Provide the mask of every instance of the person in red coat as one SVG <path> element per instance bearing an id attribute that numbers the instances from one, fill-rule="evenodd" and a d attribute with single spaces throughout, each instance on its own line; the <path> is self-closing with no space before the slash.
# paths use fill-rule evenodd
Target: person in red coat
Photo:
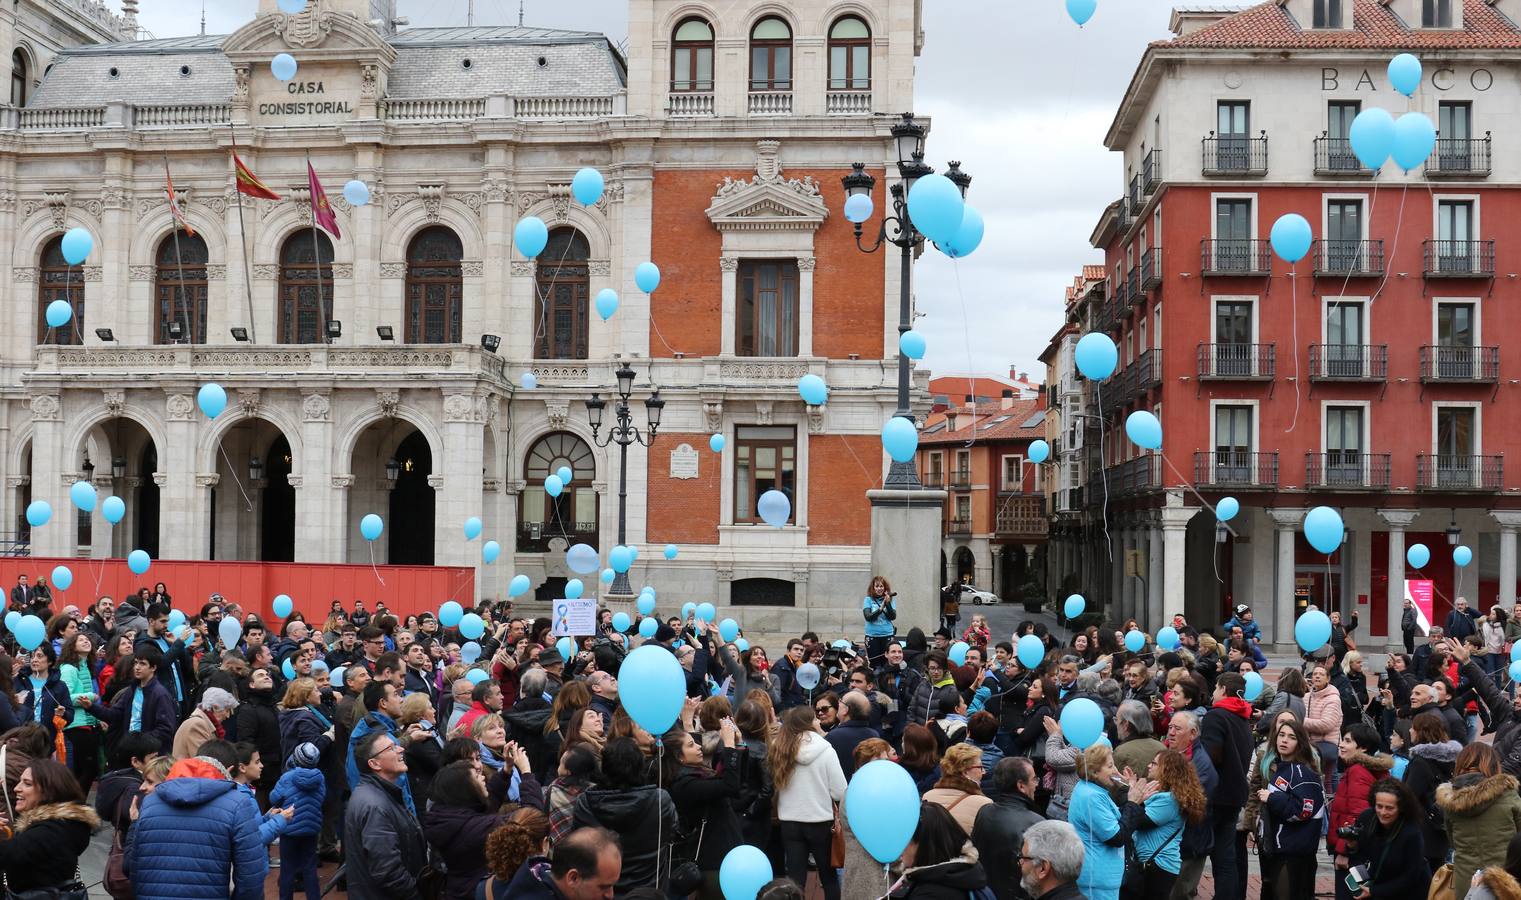
<path id="1" fill-rule="evenodd" d="M 1329 808 L 1328 848 L 1334 859 L 1339 897 L 1346 896 L 1344 879 L 1350 866 L 1349 858 L 1353 851 L 1342 831 L 1354 829 L 1359 816 L 1371 806 L 1371 790 L 1379 780 L 1388 776 L 1393 766 L 1393 757 L 1374 755 L 1381 741 L 1373 728 L 1361 721 L 1344 727 L 1339 746 L 1339 761 L 1342 772 L 1339 784 Z"/>

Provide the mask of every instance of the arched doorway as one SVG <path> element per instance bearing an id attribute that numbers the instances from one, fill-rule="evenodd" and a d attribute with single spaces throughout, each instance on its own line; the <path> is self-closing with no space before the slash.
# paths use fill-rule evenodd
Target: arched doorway
<path id="1" fill-rule="evenodd" d="M 136 508 L 134 533 L 135 539 L 133 549 L 142 549 L 153 559 L 159 558 L 159 533 L 160 491 L 155 477 L 158 466 L 156 447 L 149 439 L 137 457 L 137 476 L 128 475 L 128 483 L 132 484 L 135 476 L 135 503 L 129 502 L 129 516 L 132 508 Z"/>
<path id="2" fill-rule="evenodd" d="M 114 526 L 106 522 L 98 511 L 86 520 L 90 527 L 78 529 L 78 545 L 97 555 L 123 557 L 135 549 L 143 549 L 156 559 L 159 555 L 160 529 L 159 486 L 155 479 L 159 466 L 158 452 L 153 438 L 139 422 L 123 415 L 95 424 L 85 435 L 81 446 L 73 448 L 73 460 L 89 460 L 101 500 L 110 495 L 120 497 L 125 505 L 124 518 Z"/>
<path id="3" fill-rule="evenodd" d="M 347 562 L 366 564 L 373 562 L 403 565 L 433 565 L 435 557 L 435 489 L 430 483 L 434 464 L 432 447 L 425 434 L 417 427 L 403 418 L 391 417 L 374 420 L 356 439 L 350 461 L 353 483 L 349 493 L 346 527 Z M 384 521 L 382 536 L 372 543 L 364 540 L 359 531 L 360 522 L 368 514 L 380 515 Z"/>
<path id="4" fill-rule="evenodd" d="M 389 494 L 389 520 L 391 533 L 387 562 L 394 565 L 434 565 L 434 527 L 435 523 L 434 490 L 428 482 L 432 469 L 431 449 L 423 435 L 415 430 L 397 446 L 394 457 L 396 473 L 395 483 Z"/>
<path id="5" fill-rule="evenodd" d="M 293 457 L 289 442 L 282 432 L 269 446 L 264 461 L 267 483 L 263 493 L 260 514 L 260 561 L 294 562 L 295 490 L 288 477 L 292 472 Z"/>
<path id="6" fill-rule="evenodd" d="M 955 551 L 954 558 L 957 583 L 972 583 L 975 577 L 976 564 L 974 555 L 968 547 L 962 546 Z"/>
<path id="7" fill-rule="evenodd" d="M 222 435 L 214 463 L 220 479 L 210 493 L 211 517 L 210 553 L 212 559 L 287 562 L 295 560 L 295 491 L 289 480 L 295 462 L 289 440 L 279 428 L 267 420 L 256 418 L 241 420 Z"/>

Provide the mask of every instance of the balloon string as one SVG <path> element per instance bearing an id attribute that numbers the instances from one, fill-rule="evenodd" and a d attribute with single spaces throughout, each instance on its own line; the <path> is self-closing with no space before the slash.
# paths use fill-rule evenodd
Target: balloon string
<path id="1" fill-rule="evenodd" d="M 374 559 L 374 541 L 367 541 L 369 547 L 372 570 L 379 583 L 384 587 L 385 581 L 379 572 Z"/>
<path id="2" fill-rule="evenodd" d="M 246 511 L 251 513 L 254 512 L 254 507 L 237 474 L 236 468 L 227 456 L 225 448 L 219 439 L 218 445 L 218 449 L 222 456 L 228 467 L 228 471 L 243 497 L 246 505 Z"/>
<path id="3" fill-rule="evenodd" d="M 1291 423 L 1285 433 L 1292 433 L 1297 425 L 1297 417 L 1300 411 L 1301 391 L 1298 348 L 1297 309 L 1297 263 L 1291 265 L 1290 279 L 1291 285 L 1291 311 L 1292 333 L 1291 353 L 1293 358 L 1294 372 L 1295 403 Z"/>
<path id="4" fill-rule="evenodd" d="M 1397 215 L 1396 229 L 1391 249 L 1386 261 L 1384 276 L 1369 302 L 1370 307 L 1382 293 L 1393 267 L 1393 262 L 1397 253 L 1400 234 L 1402 229 L 1403 217 L 1403 212 L 1408 191 L 1408 178 L 1402 189 L 1399 211 Z"/>

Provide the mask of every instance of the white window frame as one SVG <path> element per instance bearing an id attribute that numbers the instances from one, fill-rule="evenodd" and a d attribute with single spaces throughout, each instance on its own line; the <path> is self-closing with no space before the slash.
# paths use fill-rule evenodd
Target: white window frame
<path id="1" fill-rule="evenodd" d="M 1360 231 L 1359 241 L 1368 241 L 1370 232 L 1370 195 L 1366 193 L 1328 193 L 1322 196 L 1321 211 L 1321 225 L 1320 232 L 1323 240 L 1329 233 L 1329 204 L 1334 201 L 1357 201 L 1361 202 Z"/>
<path id="2" fill-rule="evenodd" d="M 1154 320 L 1152 337 L 1154 348 L 1160 350 L 1162 346 L 1163 320 L 1162 317 L 1162 302 L 1158 301 L 1153 308 L 1153 318 Z"/>
<path id="3" fill-rule="evenodd" d="M 1238 407 L 1250 407 L 1252 411 L 1251 433 L 1252 437 L 1252 446 L 1249 452 L 1261 452 L 1260 433 L 1261 424 L 1260 415 L 1260 401 L 1255 399 L 1211 399 L 1209 407 L 1209 443 L 1207 451 L 1212 457 L 1218 444 L 1216 438 L 1217 408 L 1221 406 Z"/>
<path id="4" fill-rule="evenodd" d="M 1328 342 L 1328 326 L 1329 310 L 1332 305 L 1345 305 L 1357 303 L 1363 306 L 1363 314 L 1361 318 L 1361 333 L 1359 337 L 1359 344 L 1366 345 L 1371 343 L 1371 314 L 1370 298 L 1366 296 L 1323 296 L 1321 305 L 1320 342 L 1324 347 Z M 1433 311 L 1433 329 L 1435 321 Z"/>
<path id="5" fill-rule="evenodd" d="M 1432 197 L 1432 224 L 1431 235 L 1434 240 L 1442 240 L 1439 229 L 1441 206 L 1444 202 L 1459 203 L 1465 202 L 1471 204 L 1473 212 L 1472 233 L 1469 240 L 1474 241 L 1483 240 L 1481 208 L 1481 194 L 1461 194 L 1435 193 Z"/>
<path id="6" fill-rule="evenodd" d="M 1483 346 L 1482 329 L 1482 303 L 1480 297 L 1464 296 L 1444 297 L 1438 296 L 1431 298 L 1430 331 L 1430 344 L 1434 346 L 1438 344 L 1438 310 L 1441 305 L 1448 304 L 1467 304 L 1472 306 L 1474 310 L 1473 320 L 1474 324 L 1474 347 Z"/>
<path id="7" fill-rule="evenodd" d="M 1210 220 L 1210 240 L 1217 240 L 1218 208 L 1218 202 L 1222 200 L 1251 200 L 1251 208 L 1250 219 L 1251 229 L 1250 240 L 1260 240 L 1259 228 L 1260 206 L 1257 192 L 1212 192 L 1210 196 L 1209 214 Z"/>
<path id="8" fill-rule="evenodd" d="M 1002 454 L 1000 460 L 1000 492 L 1023 492 L 1025 458 L 1024 454 Z M 1018 460 L 1017 481 L 1011 486 L 1007 479 L 1009 460 Z"/>
<path id="9" fill-rule="evenodd" d="M 1433 457 L 1438 456 L 1438 410 L 1446 408 L 1470 409 L 1474 411 L 1474 441 L 1473 456 L 1483 456 L 1483 401 L 1432 401 L 1430 420 L 1430 452 Z"/>
<path id="10" fill-rule="evenodd" d="M 1365 456 L 1370 455 L 1371 439 L 1371 401 L 1361 400 L 1339 399 L 1335 400 L 1324 400 L 1321 404 L 1320 431 L 1320 451 L 1323 456 L 1329 452 L 1327 433 L 1330 408 L 1345 408 L 1360 407 L 1363 411 L 1361 442 L 1360 453 Z"/>
<path id="11" fill-rule="evenodd" d="M 1251 341 L 1253 345 L 1259 344 L 1260 314 L 1260 295 L 1210 295 L 1208 312 L 1210 321 L 1210 345 L 1218 344 L 1217 333 L 1217 316 L 1215 312 L 1215 306 L 1220 302 L 1231 302 L 1235 303 L 1248 302 L 1252 305 Z"/>

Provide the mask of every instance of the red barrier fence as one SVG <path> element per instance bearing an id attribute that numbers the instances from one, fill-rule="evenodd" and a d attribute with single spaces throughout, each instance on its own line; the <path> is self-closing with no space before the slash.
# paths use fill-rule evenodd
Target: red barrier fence
<path id="1" fill-rule="evenodd" d="M 272 618 L 271 604 L 277 594 L 288 594 L 309 622 L 321 623 L 335 599 L 350 611 L 357 598 L 372 612 L 379 601 L 400 617 L 436 608 L 451 598 L 467 608 L 474 603 L 474 568 L 465 567 L 411 566 L 155 560 L 145 575 L 132 574 L 124 559 L 0 557 L 0 584 L 7 598 L 19 575 L 26 574 L 34 585 L 39 575 L 48 578 L 55 611 L 70 603 L 86 610 L 98 596 L 111 596 L 119 601 L 143 587 L 152 589 L 157 582 L 164 582 L 176 608 L 195 615 L 214 591 L 267 620 Z M 70 568 L 74 580 L 69 590 L 61 591 L 52 586 L 52 571 L 59 564 Z"/>

